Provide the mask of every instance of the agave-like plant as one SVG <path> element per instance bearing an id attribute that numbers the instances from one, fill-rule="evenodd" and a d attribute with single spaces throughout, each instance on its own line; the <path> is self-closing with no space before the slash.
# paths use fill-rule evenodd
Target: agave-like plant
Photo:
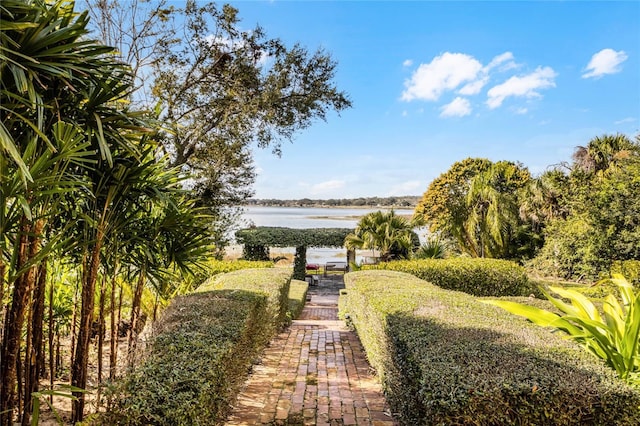
<path id="1" fill-rule="evenodd" d="M 605 361 L 607 365 L 616 370 L 619 377 L 633 386 L 640 387 L 640 292 L 635 292 L 633 287 L 621 274 L 614 274 L 610 280 L 619 288 L 622 305 L 615 296 L 610 294 L 605 298 L 602 308 L 602 315 L 589 298 L 574 290 L 569 290 L 550 286 L 550 291 L 561 297 L 555 298 L 545 291 L 545 295 L 554 306 L 565 314 L 561 315 L 531 306 L 508 301 L 496 300 L 484 301 L 486 303 L 498 306 L 510 312 L 524 317 L 536 324 L 561 330 L 567 333 L 570 339 L 574 340 L 587 350 Z M 569 300 L 570 304 L 564 302 L 561 298 Z"/>

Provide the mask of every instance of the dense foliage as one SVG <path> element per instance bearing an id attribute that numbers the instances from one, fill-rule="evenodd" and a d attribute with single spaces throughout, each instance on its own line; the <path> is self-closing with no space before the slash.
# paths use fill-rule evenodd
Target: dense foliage
<path id="1" fill-rule="evenodd" d="M 432 182 L 415 210 L 416 215 L 422 215 L 431 232 L 456 242 L 459 250 L 474 257 L 519 258 L 529 256 L 535 245 L 528 224 L 518 216 L 519 192 L 528 185 L 531 178 L 527 169 L 520 164 L 504 161 L 493 163 L 489 160 L 468 158 L 462 161 L 454 163 L 449 170 L 441 175 Z"/>
<path id="2" fill-rule="evenodd" d="M 550 198 L 548 203 L 539 206 L 552 213 L 544 223 L 545 244 L 531 266 L 543 274 L 573 279 L 593 280 L 608 275 L 616 263 L 632 260 L 640 260 L 640 247 L 637 243 L 640 237 L 640 140 L 632 141 L 621 135 L 606 135 L 594 139 L 585 147 L 578 147 L 574 155 L 574 160 L 568 167 L 568 172 L 564 173 L 558 170 L 544 174 L 541 178 L 548 193 L 563 195 Z"/>
<path id="3" fill-rule="evenodd" d="M 434 259 L 406 260 L 381 263 L 377 265 L 366 265 L 362 268 L 366 270 L 378 269 L 405 272 L 445 289 L 461 291 L 478 296 L 528 296 L 532 290 L 525 271 L 521 266 L 509 261 L 493 259 L 454 258 L 448 259 Z"/>
<path id="4" fill-rule="evenodd" d="M 341 296 L 342 315 L 348 315 L 359 335 L 371 363 L 381 377 L 388 400 L 404 425 L 515 424 L 577 425 L 630 425 L 640 423 L 640 393 L 619 380 L 612 371 L 572 343 L 465 294 L 441 289 L 407 274 L 388 271 L 363 271 L 347 274 L 345 278 L 346 290 Z"/>
<path id="5" fill-rule="evenodd" d="M 253 246 L 282 247 L 296 247 L 300 246 L 313 247 L 331 247 L 338 248 L 343 247 L 345 237 L 353 230 L 346 228 L 322 228 L 300 229 L 277 227 L 256 227 L 237 231 L 235 235 L 238 243 Z"/>
<path id="6" fill-rule="evenodd" d="M 2 351 L 0 357 L 0 425 L 10 425 L 16 413 L 24 424 L 29 419 L 32 393 L 38 390 L 44 358 L 45 292 L 49 294 L 49 306 L 53 308 L 54 287 L 64 284 L 51 281 L 47 271 L 62 263 L 73 267 L 78 287 L 76 319 L 72 324 L 73 361 L 71 365 L 71 383 L 77 388 L 86 388 L 91 329 L 95 309 L 99 325 L 105 322 L 107 280 L 111 282 L 110 309 L 112 318 L 115 314 L 116 283 L 125 280 L 132 283 L 131 324 L 138 324 L 142 296 L 146 287 L 153 288 L 159 299 L 171 293 L 169 276 L 192 271 L 207 253 L 209 219 L 181 189 L 182 176 L 169 166 L 152 137 L 155 123 L 139 112 L 129 109 L 128 96 L 132 88 L 131 68 L 114 58 L 112 49 L 89 39 L 87 15 L 74 12 L 74 2 L 51 2 L 8 0 L 2 2 L 0 29 L 1 54 L 0 121 L 0 297 L 3 308 Z M 73 408 L 73 421 L 81 421 L 84 411 L 84 394 L 76 392 Z M 48 325 L 50 342 L 56 325 L 50 320 Z M 133 352 L 134 334 L 129 334 L 129 350 Z M 51 384 L 56 374 L 49 362 Z M 102 337 L 97 350 L 102 351 Z M 112 326 L 112 335 L 118 331 Z"/>
<path id="7" fill-rule="evenodd" d="M 197 292 L 205 292 L 215 290 L 237 290 L 254 292 L 263 294 L 267 296 L 267 304 L 268 320 L 270 332 L 269 335 L 273 335 L 287 320 L 290 280 L 291 282 L 291 271 L 283 268 L 271 268 L 269 269 L 248 269 L 240 270 L 212 277 L 212 278 L 198 287 Z"/>
<path id="8" fill-rule="evenodd" d="M 297 315 L 304 305 L 307 287 L 305 282 L 295 282 L 290 293 L 290 271 L 273 269 L 246 269 L 214 277 L 192 294 L 174 299 L 155 328 L 155 335 L 149 352 L 143 364 L 114 387 L 110 396 L 115 402 L 114 407 L 97 419 L 104 424 L 142 425 L 162 425 L 191 424 L 214 425 L 223 423 L 238 391 L 246 378 L 250 367 L 267 343 L 292 315 Z"/>
<path id="9" fill-rule="evenodd" d="M 387 212 L 378 211 L 367 214 L 360 219 L 353 233 L 347 235 L 344 241 L 345 246 L 350 249 L 370 249 L 379 251 L 379 258 L 385 261 L 397 259 L 407 259 L 420 245 L 419 238 L 414 229 L 422 224 L 422 218 L 418 215 L 411 219 L 397 215 L 393 209 Z"/>
<path id="10" fill-rule="evenodd" d="M 263 293 L 225 290 L 191 294 L 174 299 L 157 326 L 156 336 L 152 343 L 150 352 L 143 364 L 118 385 L 111 396 L 115 403 L 102 419 L 102 424 L 141 425 L 162 425 L 195 424 L 210 425 L 221 424 L 228 414 L 229 407 L 245 378 L 250 365 L 272 335 L 266 297 Z"/>
<path id="11" fill-rule="evenodd" d="M 231 5 L 191 0 L 183 2 L 131 2 L 119 0 L 88 0 L 97 35 L 105 42 L 117 46 L 123 60 L 133 64 L 137 83 L 134 98 L 148 107 L 153 106 L 165 129 L 158 138 L 165 152 L 170 155 L 172 165 L 190 173 L 194 190 L 220 221 L 215 229 L 219 244 L 226 243 L 226 231 L 236 210 L 232 208 L 250 197 L 255 176 L 251 143 L 279 153 L 283 142 L 292 139 L 319 119 L 324 120 L 333 111 L 340 112 L 352 106 L 348 96 L 335 85 L 334 78 L 337 64 L 328 52 L 320 48 L 313 51 L 299 44 L 287 45 L 283 40 L 269 36 L 263 27 L 246 28 L 241 22 L 239 10 Z"/>

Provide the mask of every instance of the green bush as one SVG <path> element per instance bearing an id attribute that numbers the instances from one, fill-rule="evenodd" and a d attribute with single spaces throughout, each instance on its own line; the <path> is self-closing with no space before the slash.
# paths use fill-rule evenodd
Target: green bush
<path id="1" fill-rule="evenodd" d="M 487 425 L 511 424 L 534 425 L 640 425 L 640 393 L 617 378 L 614 372 L 576 345 L 526 321 L 468 295 L 439 288 L 409 275 L 390 271 L 360 271 L 345 276 L 346 294 L 342 294 L 341 315 L 347 315 L 357 330 L 371 364 L 378 372 L 392 409 L 399 414 L 403 425 L 459 425 L 464 424 Z"/>
<path id="2" fill-rule="evenodd" d="M 100 420 L 105 424 L 142 425 L 208 425 L 221 424 L 227 416 L 229 407 L 245 379 L 251 364 L 264 347 L 287 320 L 291 271 L 287 269 L 273 268 L 269 269 L 247 269 L 214 276 L 198 288 L 194 294 L 174 299 L 157 326 L 150 350 L 142 365 L 115 387 L 115 407 Z"/>
<path id="3" fill-rule="evenodd" d="M 306 281 L 296 280 L 291 280 L 290 288 L 289 293 L 289 315 L 291 319 L 296 319 L 301 313 L 303 309 L 306 302 L 306 298 L 308 289 L 308 284 Z"/>
<path id="4" fill-rule="evenodd" d="M 291 276 L 291 270 L 286 268 L 273 268 L 269 269 L 246 269 L 215 276 L 201 285 L 196 291 L 203 292 L 214 290 L 239 290 L 262 293 L 267 296 L 267 310 L 269 314 L 269 322 L 271 326 L 271 332 L 275 333 L 288 321 L 289 291 Z"/>
<path id="5" fill-rule="evenodd" d="M 197 272 L 192 282 L 187 283 L 188 292 L 193 290 L 213 276 L 221 274 L 245 269 L 268 268 L 274 268 L 274 262 L 270 261 L 231 260 L 221 260 L 211 259 L 206 264 L 204 269 Z"/>
<path id="6" fill-rule="evenodd" d="M 230 404 L 234 401 L 239 388 L 245 380 L 249 367 L 264 346 L 264 342 L 271 338 L 266 296 L 256 292 L 224 290 L 192 294 L 174 299 L 158 324 L 157 332 L 148 355 L 142 365 L 115 387 L 114 406 L 95 423 L 129 425 L 210 425 L 221 424 L 228 414 Z"/>
<path id="7" fill-rule="evenodd" d="M 640 287 L 640 260 L 628 260 L 626 261 L 618 261 L 614 262 L 611 268 L 611 274 L 620 274 L 626 277 L 628 281 L 637 287 Z"/>
<path id="8" fill-rule="evenodd" d="M 367 265 L 362 269 L 381 269 L 405 272 L 446 289 L 461 291 L 477 296 L 527 296 L 533 292 L 524 269 L 513 262 L 495 259 L 467 258 L 453 258 L 449 259 L 433 259 L 407 260 L 388 262 L 375 265 Z"/>

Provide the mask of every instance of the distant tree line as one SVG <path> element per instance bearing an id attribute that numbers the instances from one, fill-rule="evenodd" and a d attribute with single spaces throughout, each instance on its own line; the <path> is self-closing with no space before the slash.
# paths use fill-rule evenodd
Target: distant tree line
<path id="1" fill-rule="evenodd" d="M 401 207 L 414 208 L 420 200 L 422 196 L 410 196 L 374 197 L 342 198 L 343 199 L 311 199 L 307 198 L 290 200 L 272 199 L 251 199 L 246 201 L 246 205 L 251 206 L 266 206 L 289 207 L 384 207 Z"/>

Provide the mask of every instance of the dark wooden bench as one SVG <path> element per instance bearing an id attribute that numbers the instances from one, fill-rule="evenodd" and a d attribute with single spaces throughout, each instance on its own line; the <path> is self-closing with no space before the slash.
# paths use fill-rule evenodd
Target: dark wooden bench
<path id="1" fill-rule="evenodd" d="M 329 272 L 331 272 L 335 271 L 344 273 L 348 272 L 348 264 L 345 262 L 327 262 L 325 265 L 324 274 L 325 278 L 327 276 Z"/>

